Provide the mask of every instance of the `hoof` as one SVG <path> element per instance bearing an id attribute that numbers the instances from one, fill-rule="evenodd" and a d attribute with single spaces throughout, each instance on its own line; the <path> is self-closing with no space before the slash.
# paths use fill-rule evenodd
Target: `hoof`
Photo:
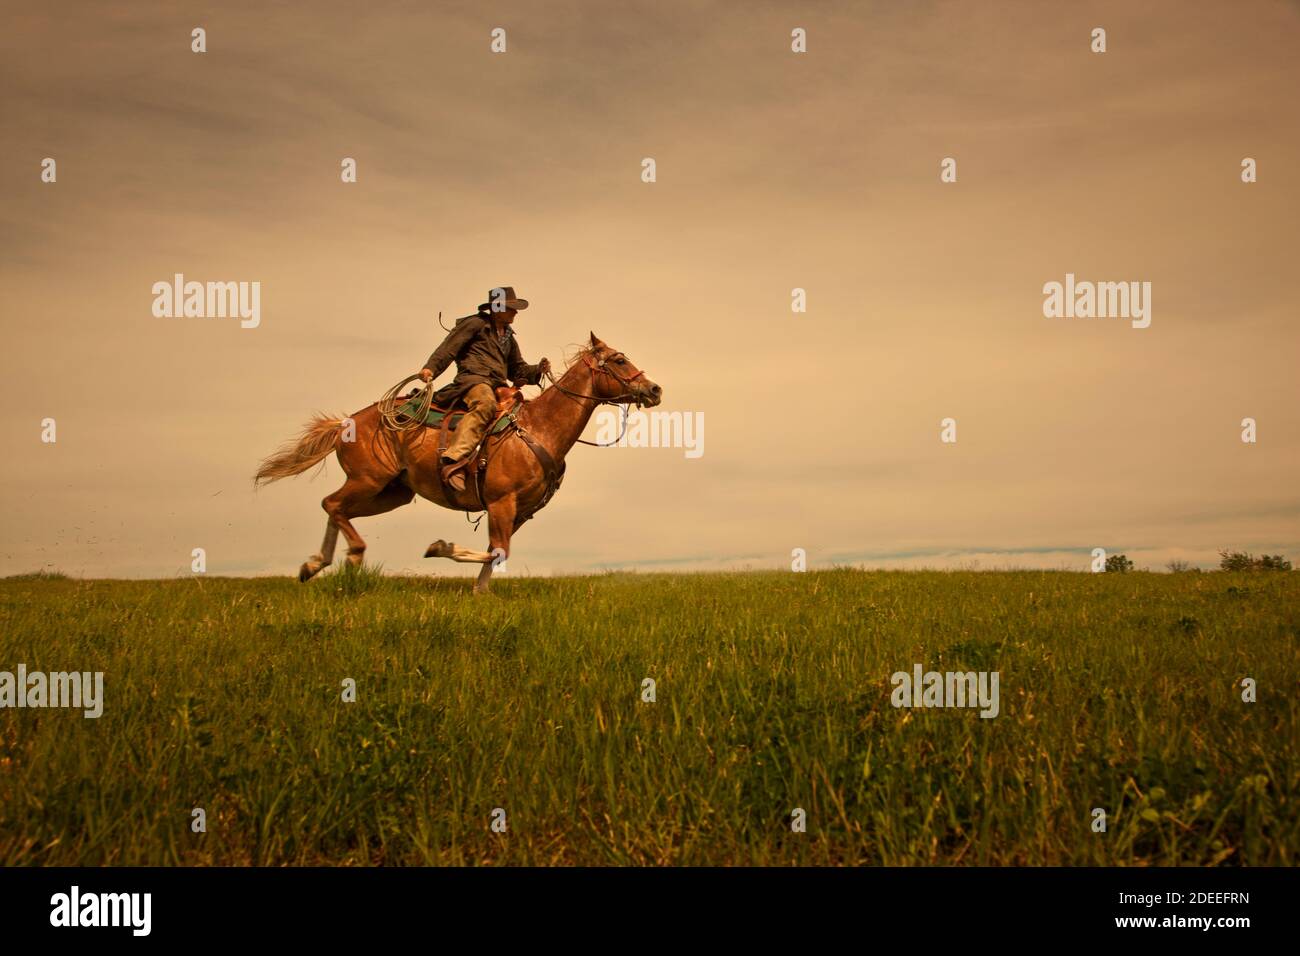
<path id="1" fill-rule="evenodd" d="M 424 558 L 446 557 L 450 557 L 453 552 L 453 546 L 445 541 L 441 539 L 432 543 L 425 552 Z"/>
<path id="2" fill-rule="evenodd" d="M 308 561 L 303 563 L 299 570 L 298 579 L 300 583 L 305 583 L 321 571 L 325 564 L 312 561 Z"/>
<path id="3" fill-rule="evenodd" d="M 347 556 L 347 560 L 348 564 L 354 567 L 358 567 L 363 564 L 364 552 L 350 553 Z"/>

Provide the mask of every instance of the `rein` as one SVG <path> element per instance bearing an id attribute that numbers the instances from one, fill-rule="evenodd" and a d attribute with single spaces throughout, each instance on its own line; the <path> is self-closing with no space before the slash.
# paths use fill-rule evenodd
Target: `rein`
<path id="1" fill-rule="evenodd" d="M 585 395 L 571 391 L 560 385 L 554 374 L 548 371 L 546 374 L 551 386 L 572 399 L 594 399 L 599 404 L 621 404 L 623 413 L 620 433 L 612 442 L 606 443 L 593 442 L 578 438 L 577 443 L 597 447 L 611 447 L 618 444 L 626 433 L 631 403 L 640 404 L 639 398 L 629 391 L 612 398 L 598 398 L 594 395 Z M 606 366 L 606 357 L 602 357 L 594 364 L 588 360 L 591 356 L 591 352 L 584 352 L 581 359 L 591 372 L 593 389 L 597 372 L 607 374 L 626 389 L 646 373 L 639 371 L 630 378 L 624 378 Z M 609 358 L 623 357 L 623 352 L 612 353 Z"/>

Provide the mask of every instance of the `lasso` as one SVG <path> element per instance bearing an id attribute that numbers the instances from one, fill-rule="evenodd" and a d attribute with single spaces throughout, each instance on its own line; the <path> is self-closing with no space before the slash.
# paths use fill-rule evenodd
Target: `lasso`
<path id="1" fill-rule="evenodd" d="M 407 405 L 407 400 L 399 401 L 400 392 L 408 383 L 421 378 L 421 373 L 414 373 L 405 378 L 388 390 L 378 402 L 378 409 L 383 425 L 388 429 L 399 432 L 413 429 L 423 425 L 431 406 L 434 391 L 432 382 L 428 383 L 411 401 L 415 402 L 416 415 L 412 417 L 399 410 L 399 405 Z"/>

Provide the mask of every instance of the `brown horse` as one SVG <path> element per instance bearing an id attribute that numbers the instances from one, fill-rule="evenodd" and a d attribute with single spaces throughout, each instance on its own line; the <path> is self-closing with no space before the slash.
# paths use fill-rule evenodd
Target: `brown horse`
<path id="1" fill-rule="evenodd" d="M 335 452 L 348 480 L 321 503 L 329 518 L 321 552 L 310 557 L 300 568 L 299 580 L 305 582 L 331 563 L 339 530 L 347 539 L 349 564 L 361 564 L 366 546 L 351 519 L 385 513 L 412 501 L 416 494 L 446 508 L 469 512 L 487 508 L 489 553 L 474 551 L 439 540 L 430 545 L 425 556 L 482 564 L 473 592 L 487 591 L 494 566 L 508 558 L 512 534 L 554 494 L 567 452 L 577 443 L 597 405 L 626 401 L 651 407 L 660 404 L 662 391 L 621 353 L 608 347 L 592 333 L 589 344 L 574 358 L 560 379 L 515 413 L 516 424 L 487 439 L 487 467 L 481 481 L 483 502 L 472 478 L 460 493 L 445 485 L 440 477 L 437 429 L 426 426 L 400 432 L 384 426 L 376 402 L 348 418 L 315 417 L 302 436 L 263 461 L 254 480 L 258 484 L 302 473 Z"/>

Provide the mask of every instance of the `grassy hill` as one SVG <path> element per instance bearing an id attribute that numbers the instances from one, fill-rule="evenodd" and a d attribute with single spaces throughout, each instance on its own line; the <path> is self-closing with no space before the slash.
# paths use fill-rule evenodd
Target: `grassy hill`
<path id="1" fill-rule="evenodd" d="M 304 586 L 290 580 L 201 578 L 139 582 L 24 577 L 0 581 L 0 671 L 104 671 L 104 715 L 92 720 L 72 710 L 0 709 L 0 864 L 1295 864 L 1300 846 L 1300 574 L 1144 574 L 852 572 L 631 575 L 495 581 L 492 597 L 470 598 L 467 580 L 395 578 L 365 571 L 330 574 Z M 999 672 L 1000 715 L 983 720 L 975 709 L 892 707 L 890 674 L 926 670 Z M 1257 681 L 1258 702 L 1242 702 L 1244 677 Z M 207 832 L 191 832 L 193 808 L 205 809 Z M 1107 832 L 1093 832 L 1093 808 L 1107 811 Z M 506 833 L 489 829 L 495 808 L 505 810 Z M 806 812 L 806 832 L 791 831 L 793 809 Z M 342 701 L 345 678 L 356 682 L 356 702 Z M 655 701 L 643 701 L 644 679 L 654 679 Z"/>

